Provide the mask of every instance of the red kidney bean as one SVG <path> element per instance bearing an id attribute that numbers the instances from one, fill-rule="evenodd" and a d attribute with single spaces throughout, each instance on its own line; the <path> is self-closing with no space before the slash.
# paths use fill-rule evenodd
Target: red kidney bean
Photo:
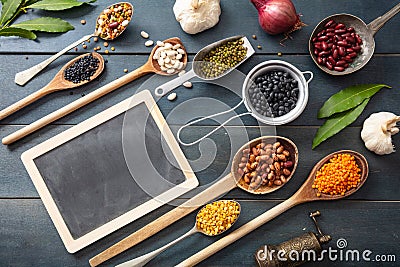
<path id="1" fill-rule="evenodd" d="M 353 52 L 359 52 L 361 49 L 361 47 L 357 45 L 358 46 L 354 46 L 351 48 L 355 51 Z"/>
<path id="2" fill-rule="evenodd" d="M 314 51 L 314 53 L 315 55 L 319 55 L 319 50 L 315 48 Z"/>
<path id="3" fill-rule="evenodd" d="M 347 42 L 345 41 L 338 41 L 337 44 L 338 46 L 343 47 L 347 46 Z"/>
<path id="4" fill-rule="evenodd" d="M 115 22 L 110 23 L 108 26 L 110 29 L 116 29 L 118 27 L 119 23 L 115 21 Z"/>
<path id="5" fill-rule="evenodd" d="M 326 59 L 334 66 L 336 65 L 336 62 L 332 56 L 330 56 Z"/>
<path id="6" fill-rule="evenodd" d="M 342 67 L 346 68 L 350 65 L 347 63 Z"/>
<path id="7" fill-rule="evenodd" d="M 341 36 L 337 35 L 335 35 L 335 37 L 338 41 L 342 41 L 343 39 Z"/>
<path id="8" fill-rule="evenodd" d="M 340 72 L 344 71 L 344 67 L 340 66 L 335 66 L 334 69 L 335 71 L 339 71 Z"/>
<path id="9" fill-rule="evenodd" d="M 326 58 L 324 56 L 322 59 L 323 64 L 325 65 L 326 61 Z"/>
<path id="10" fill-rule="evenodd" d="M 318 36 L 318 41 L 326 41 L 330 38 L 327 36 L 320 36 L 319 38 Z"/>
<path id="11" fill-rule="evenodd" d="M 328 48 L 328 46 L 326 42 L 322 42 L 321 44 L 322 48 L 322 50 L 326 51 Z"/>
<path id="12" fill-rule="evenodd" d="M 353 52 L 347 55 L 352 58 L 353 58 L 357 56 L 357 53 L 355 52 Z"/>
<path id="13" fill-rule="evenodd" d="M 327 56 L 331 53 L 328 51 L 323 51 L 319 53 L 318 56 L 321 57 Z"/>
<path id="14" fill-rule="evenodd" d="M 349 63 L 353 62 L 353 59 L 351 57 L 347 56 L 343 57 L 344 60 Z"/>
<path id="15" fill-rule="evenodd" d="M 345 56 L 345 48 L 340 46 L 339 48 L 338 46 L 338 52 L 340 56 Z"/>
<path id="16" fill-rule="evenodd" d="M 351 43 L 355 43 L 355 38 L 351 37 L 346 37 L 346 41 Z"/>
<path id="17" fill-rule="evenodd" d="M 328 28 L 334 24 L 336 22 L 333 20 L 331 20 L 327 22 L 324 27 L 327 28 Z"/>
<path id="18" fill-rule="evenodd" d="M 317 60 L 318 64 L 322 65 L 323 63 L 323 61 L 321 57 L 317 57 Z"/>
<path id="19" fill-rule="evenodd" d="M 347 31 L 350 32 L 354 32 L 354 28 L 353 27 L 349 27 L 348 29 L 347 27 Z"/>
<path id="20" fill-rule="evenodd" d="M 336 62 L 336 66 L 343 66 L 348 63 L 344 60 L 340 60 Z"/>
<path id="21" fill-rule="evenodd" d="M 322 46 L 320 45 L 314 45 L 314 48 L 318 50 L 323 50 Z"/>
<path id="22" fill-rule="evenodd" d="M 340 23 L 339 23 L 335 26 L 335 30 L 341 29 L 345 29 L 346 28 L 344 24 Z"/>
<path id="23" fill-rule="evenodd" d="M 360 45 L 362 44 L 362 39 L 357 35 L 356 34 L 357 44 Z"/>
<path id="24" fill-rule="evenodd" d="M 334 34 L 342 34 L 346 33 L 346 29 L 341 29 L 333 31 L 336 33 Z"/>
<path id="25" fill-rule="evenodd" d="M 351 36 L 351 33 L 347 33 L 349 32 L 342 34 L 341 37 L 343 37 L 343 38 Z"/>
<path id="26" fill-rule="evenodd" d="M 346 51 L 346 53 L 351 53 L 355 51 L 351 48 L 347 48 Z"/>
<path id="27" fill-rule="evenodd" d="M 334 32 L 334 29 L 333 28 L 330 28 L 326 29 L 327 34 L 328 33 L 330 33 Z"/>
<path id="28" fill-rule="evenodd" d="M 314 37 L 312 40 L 313 44 L 314 43 L 317 41 L 317 37 Z"/>
<path id="29" fill-rule="evenodd" d="M 332 57 L 336 60 L 337 60 L 339 55 L 338 54 L 338 49 L 334 49 L 332 53 Z"/>
<path id="30" fill-rule="evenodd" d="M 330 70 L 334 69 L 333 68 L 332 64 L 328 61 L 325 63 L 325 66 Z"/>
<path id="31" fill-rule="evenodd" d="M 332 48 L 334 44 L 332 43 L 327 43 L 328 48 Z"/>
<path id="32" fill-rule="evenodd" d="M 331 32 L 329 32 L 325 34 L 327 35 L 325 36 L 331 37 L 335 36 L 335 33 Z"/>

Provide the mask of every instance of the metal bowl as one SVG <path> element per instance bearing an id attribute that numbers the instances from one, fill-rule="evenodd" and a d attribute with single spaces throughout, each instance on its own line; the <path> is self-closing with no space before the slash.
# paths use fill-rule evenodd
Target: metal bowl
<path id="1" fill-rule="evenodd" d="M 247 75 L 242 88 L 242 95 L 244 99 L 244 103 L 248 111 L 250 111 L 252 116 L 257 119 L 257 120 L 269 125 L 280 125 L 288 123 L 294 120 L 302 113 L 305 108 L 308 101 L 309 94 L 308 91 L 308 84 L 313 78 L 313 73 L 310 71 L 301 71 L 291 64 L 287 62 L 279 60 L 270 60 L 261 63 L 255 66 Z M 249 89 L 256 77 L 270 71 L 275 71 L 280 70 L 290 73 L 293 78 L 298 81 L 299 95 L 295 108 L 288 113 L 282 116 L 278 117 L 268 117 L 264 115 L 259 113 L 251 103 L 249 93 Z M 305 79 L 304 74 L 309 74 L 311 77 L 307 80 Z"/>

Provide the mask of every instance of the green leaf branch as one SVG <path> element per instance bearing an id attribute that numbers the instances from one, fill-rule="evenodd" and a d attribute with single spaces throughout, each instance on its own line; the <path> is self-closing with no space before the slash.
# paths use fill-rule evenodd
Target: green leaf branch
<path id="1" fill-rule="evenodd" d="M 1 0 L 2 6 L 0 16 L 0 36 L 16 36 L 33 40 L 37 37 L 34 31 L 54 33 L 63 33 L 74 29 L 74 27 L 68 22 L 58 18 L 50 17 L 42 17 L 13 24 L 16 18 L 30 9 L 38 9 L 50 11 L 59 11 L 68 9 L 95 2 L 96 0 L 83 1 L 71 0 Z"/>

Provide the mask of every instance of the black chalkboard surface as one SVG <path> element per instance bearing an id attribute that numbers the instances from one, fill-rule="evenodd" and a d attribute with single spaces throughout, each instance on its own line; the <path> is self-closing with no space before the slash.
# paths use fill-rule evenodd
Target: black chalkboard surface
<path id="1" fill-rule="evenodd" d="M 144 91 L 132 97 L 27 151 L 23 154 L 22 159 L 68 251 L 74 252 L 108 234 L 195 187 L 198 183 L 185 158 L 165 122 L 149 92 Z M 162 183 L 154 179 L 163 179 Z M 164 194 L 165 198 L 157 199 Z M 151 192 L 147 191 L 150 184 Z M 135 164 L 141 168 L 134 168 Z M 143 180 L 148 183 L 143 185 Z"/>

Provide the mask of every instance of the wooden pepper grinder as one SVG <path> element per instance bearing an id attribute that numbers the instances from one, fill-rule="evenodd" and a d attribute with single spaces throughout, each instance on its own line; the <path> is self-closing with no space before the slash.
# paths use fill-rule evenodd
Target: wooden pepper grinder
<path id="1" fill-rule="evenodd" d="M 319 254 L 322 250 L 322 244 L 329 242 L 331 239 L 331 235 L 324 235 L 318 225 L 315 217 L 322 215 L 318 210 L 314 212 L 310 213 L 310 215 L 316 227 L 318 234 L 311 232 L 302 235 L 277 245 L 265 245 L 261 247 L 256 251 L 255 256 L 257 262 L 260 267 L 287 267 L 298 266 L 312 259 L 317 259 Z"/>

